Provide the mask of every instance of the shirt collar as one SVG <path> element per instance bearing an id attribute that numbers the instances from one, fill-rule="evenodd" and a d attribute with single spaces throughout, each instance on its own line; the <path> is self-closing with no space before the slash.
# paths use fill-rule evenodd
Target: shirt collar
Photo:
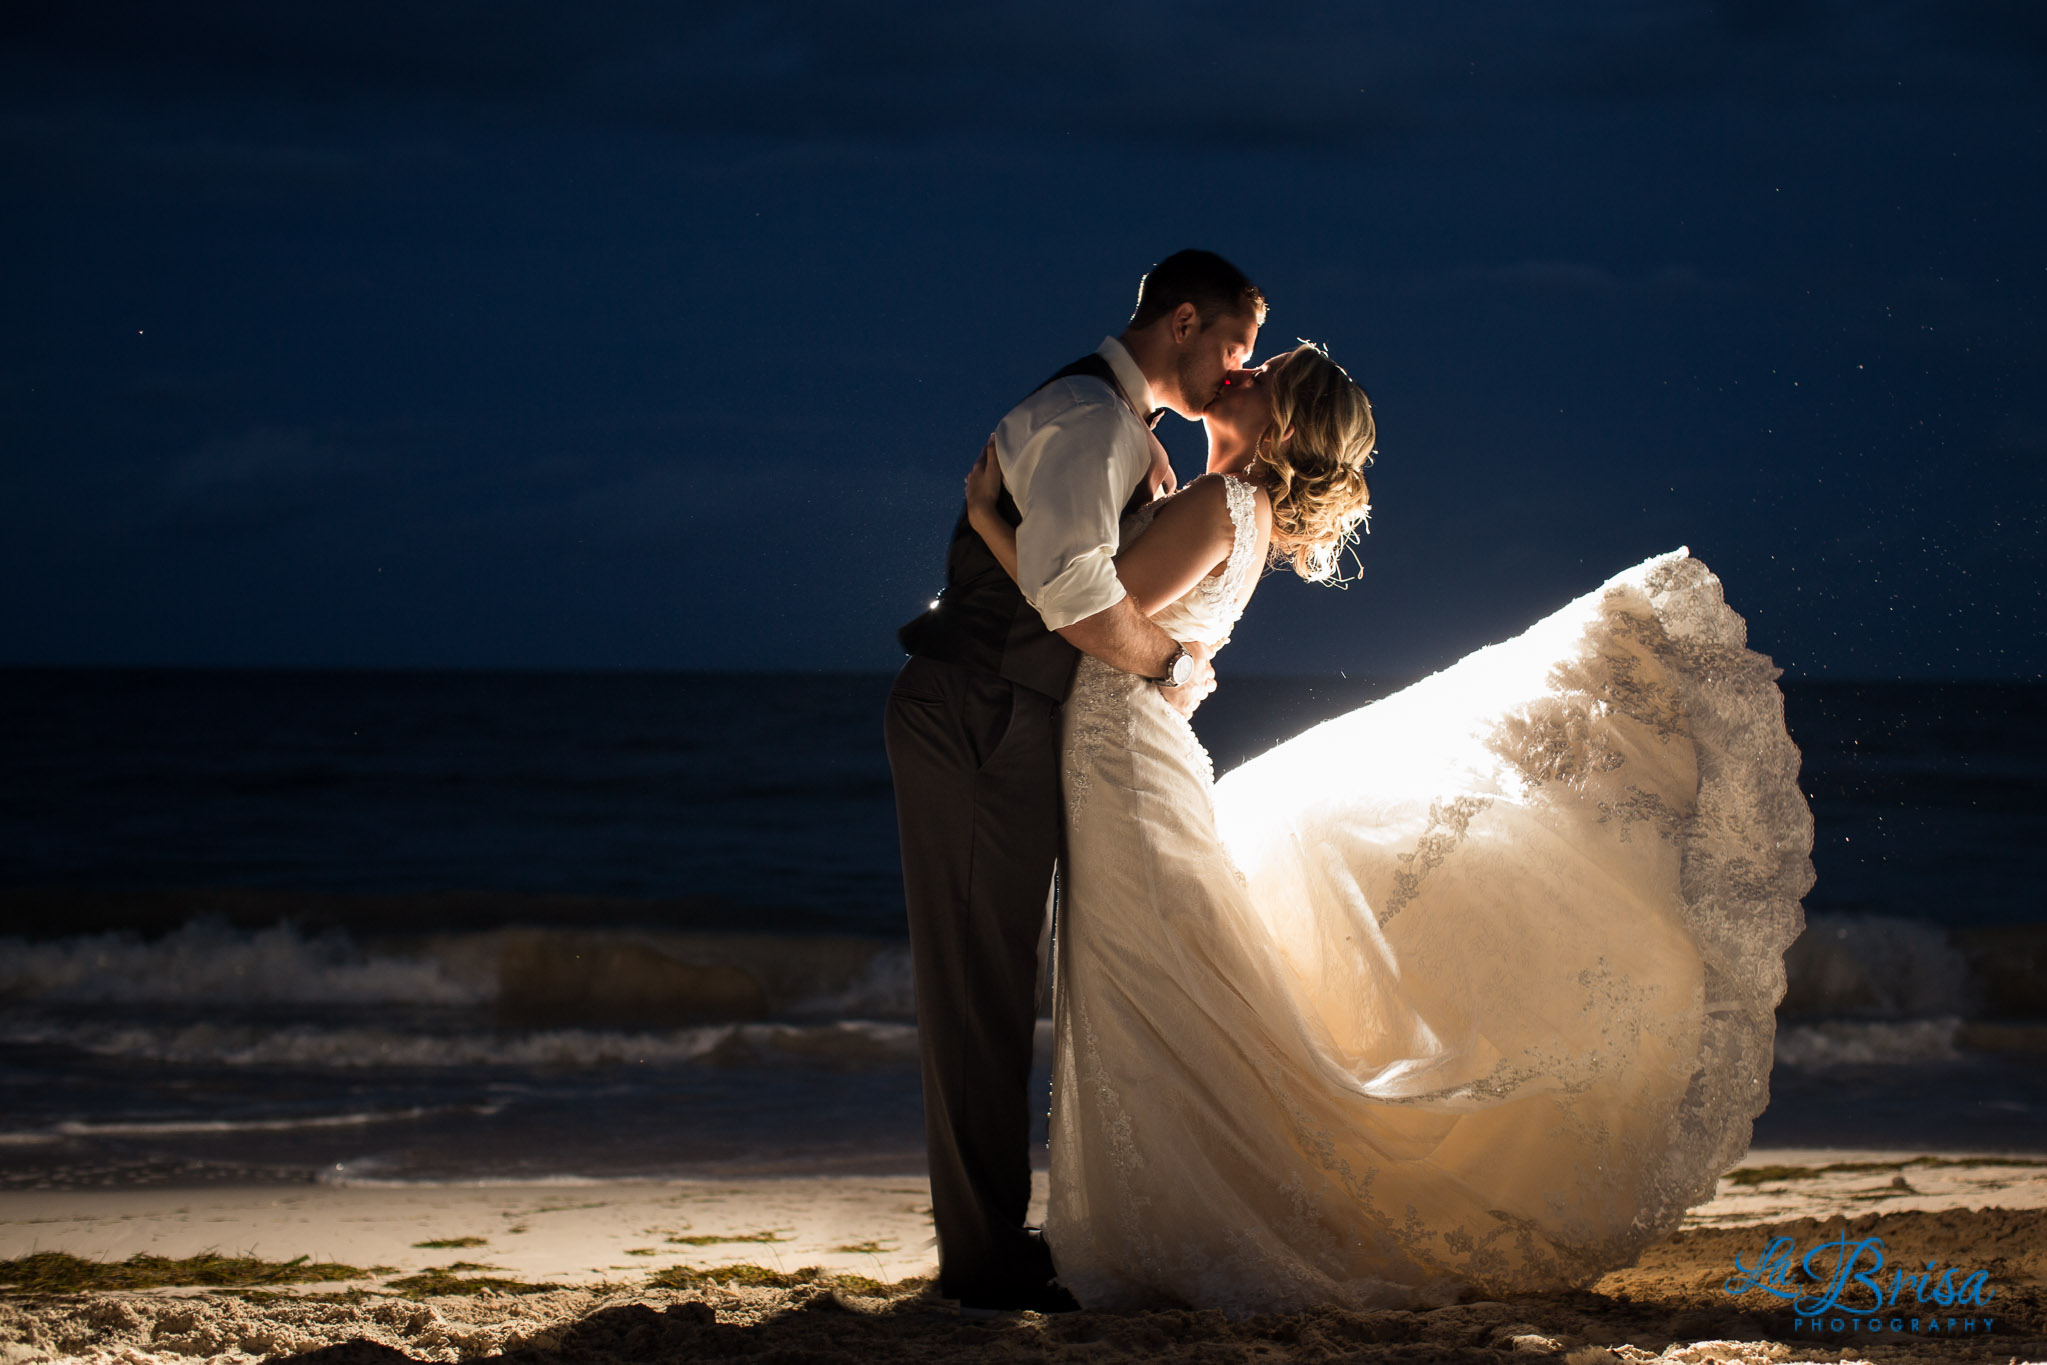
<path id="1" fill-rule="evenodd" d="M 1149 421 L 1150 413 L 1158 406 L 1145 375 L 1125 346 L 1116 337 L 1105 337 L 1096 352 L 1108 361 L 1125 393 L 1142 421 Z"/>

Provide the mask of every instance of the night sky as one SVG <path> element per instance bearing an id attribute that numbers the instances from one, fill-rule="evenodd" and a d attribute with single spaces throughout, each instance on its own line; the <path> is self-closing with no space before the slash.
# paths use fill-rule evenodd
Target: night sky
<path id="1" fill-rule="evenodd" d="M 900 659 L 892 633 L 937 587 L 961 478 L 996 419 L 1047 373 L 1121 328 L 1146 265 L 1184 245 L 1219 250 L 1257 279 L 1273 304 L 1258 353 L 1319 339 L 1372 393 L 1382 436 L 1361 580 L 1343 592 L 1271 577 L 1221 667 L 1410 678 L 1510 633 L 1646 555 L 1685 543 L 1721 575 L 1757 646 L 1804 678 L 2040 678 L 2047 439 L 2047 7 L 2032 2 L 1527 4 L 1007 5 L 9 4 L 0 29 L 0 664 L 886 670 Z M 1169 416 L 1160 428 L 1187 478 L 1200 470 L 1201 430 Z"/>

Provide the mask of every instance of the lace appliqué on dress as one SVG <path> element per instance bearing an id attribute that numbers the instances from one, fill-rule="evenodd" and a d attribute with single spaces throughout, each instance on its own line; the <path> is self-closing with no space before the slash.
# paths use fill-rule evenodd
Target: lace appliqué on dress
<path id="1" fill-rule="evenodd" d="M 1414 850 L 1397 856 L 1403 870 L 1395 878 L 1393 892 L 1378 918 L 1381 928 L 1385 926 L 1418 895 L 1429 873 L 1443 864 L 1462 844 L 1472 819 L 1493 805 L 1490 797 L 1459 796 L 1448 802 L 1432 802 L 1428 811 L 1428 823 Z"/>
<path id="2" fill-rule="evenodd" d="M 1198 582 L 1197 587 L 1208 606 L 1221 611 L 1227 624 L 1233 624 L 1239 612 L 1238 602 L 1257 548 L 1256 490 L 1252 483 L 1232 475 L 1223 475 L 1227 507 L 1233 526 L 1233 543 L 1231 552 L 1222 569 Z"/>
<path id="3" fill-rule="evenodd" d="M 1141 689 L 1152 684 L 1122 673 L 1090 656 L 1083 656 L 1066 706 L 1072 717 L 1070 734 L 1061 761 L 1069 820 L 1080 818 L 1092 794 L 1105 745 L 1128 747 L 1135 732 L 1134 706 L 1142 705 Z M 1201 641 L 1219 648 L 1241 612 L 1243 589 L 1256 557 L 1258 534 L 1255 485 L 1234 476 L 1223 475 L 1226 503 L 1233 527 L 1232 549 L 1223 566 L 1156 614 L 1155 621 L 1178 641 Z M 1210 786 L 1214 777 L 1212 760 L 1188 720 L 1161 704 L 1182 744 L 1191 768 Z M 1119 535 L 1126 546 L 1149 527 L 1164 499 L 1144 505 L 1125 518 Z"/>
<path id="4" fill-rule="evenodd" d="M 1069 821 L 1079 819 L 1090 797 L 1104 747 L 1112 743 L 1126 748 L 1131 740 L 1134 722 L 1130 712 L 1131 677 L 1090 656 L 1082 656 L 1066 706 L 1072 722 L 1062 753 L 1062 774 Z"/>

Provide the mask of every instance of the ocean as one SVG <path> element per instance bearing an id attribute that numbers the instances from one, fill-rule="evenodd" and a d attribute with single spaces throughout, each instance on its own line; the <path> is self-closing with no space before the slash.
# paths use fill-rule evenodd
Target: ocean
<path id="1" fill-rule="evenodd" d="M 915 1034 L 889 779 L 879 734 L 886 675 L 536 674 L 19 669 L 0 675 L 0 1188 L 58 1188 L 148 1183 L 564 1180 L 697 1175 L 918 1172 L 923 1167 Z M 1757 1144 L 2036 1152 L 2047 1135 L 2047 913 L 2032 862 L 2047 841 L 2047 686 L 1787 681 L 1787 712 L 1818 827 L 1808 932 L 1792 950 L 1769 1109 L 1757 1123 Z M 1303 728 L 1393 690 L 1363 679 L 1230 677 L 1196 719 L 1220 772 Z"/>

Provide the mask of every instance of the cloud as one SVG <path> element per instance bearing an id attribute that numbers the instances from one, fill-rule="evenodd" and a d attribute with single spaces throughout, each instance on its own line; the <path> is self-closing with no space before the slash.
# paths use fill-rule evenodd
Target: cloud
<path id="1" fill-rule="evenodd" d="M 2007 412 L 1991 434 L 1990 447 L 1992 451 L 2001 454 L 2034 457 L 2047 455 L 2047 422 L 2036 412 L 2022 406 Z"/>
<path id="2" fill-rule="evenodd" d="M 1458 272 L 1458 279 L 1486 285 L 1501 284 L 1540 294 L 1616 294 L 1622 290 L 1622 280 L 1602 267 L 1581 262 L 1554 260 L 1530 260 L 1499 267 Z"/>
<path id="3" fill-rule="evenodd" d="M 1592 262 L 1552 259 L 1532 259 L 1491 266 L 1465 266 L 1408 280 L 1404 292 L 1424 295 L 1434 293 L 1475 294 L 1494 298 L 1517 295 L 1542 299 L 1672 300 L 1740 287 L 1728 282 L 1707 280 L 1694 266 L 1669 264 L 1637 275 L 1624 275 Z"/>
<path id="4" fill-rule="evenodd" d="M 212 439 L 171 466 L 163 484 L 156 525 L 174 531 L 236 537 L 267 533 L 311 518 L 347 494 L 363 472 L 363 463 L 317 442 L 307 430 L 255 427 L 236 437 Z"/>
<path id="5" fill-rule="evenodd" d="M 718 530 L 729 510 L 722 480 L 685 465 L 664 463 L 643 468 L 615 480 L 578 491 L 559 507 L 530 509 L 555 535 L 615 548 L 688 541 Z"/>
<path id="6" fill-rule="evenodd" d="M 498 501 L 477 523 L 490 537 L 523 543 L 577 544 L 596 552 L 686 549 L 698 554 L 761 553 L 791 532 L 791 521 L 817 521 L 828 515 L 807 510 L 816 507 L 831 509 L 868 496 L 865 487 L 849 481 L 846 472 L 800 456 L 775 458 L 770 464 L 756 464 L 751 456 L 744 460 L 674 458 L 553 463 L 497 485 Z"/>
<path id="7" fill-rule="evenodd" d="M 1488 0 L 1449 6 L 1279 7 L 1250 18 L 1240 8 L 1149 3 L 1097 6 L 1063 17 L 1023 0 L 967 6 L 921 0 L 878 7 L 809 0 L 716 8 L 651 4 L 589 7 L 451 0 L 429 6 L 380 0 L 343 6 L 296 6 L 244 1 L 196 7 L 85 1 L 14 9 L 0 30 L 0 74 L 17 93 L 0 104 L 73 101 L 82 85 L 184 104 L 243 99 L 368 110 L 394 101 L 436 104 L 485 120 L 623 124 L 666 133 L 784 138 L 922 139 L 963 134 L 1100 138 L 1195 149 L 1236 145 L 1358 148 L 1413 132 L 1510 119 L 1529 106 L 1585 101 L 1669 102 L 1727 93 L 1777 99 L 2038 97 L 2047 21 L 2023 0 L 1859 5 L 1812 0 L 1543 4 Z"/>

